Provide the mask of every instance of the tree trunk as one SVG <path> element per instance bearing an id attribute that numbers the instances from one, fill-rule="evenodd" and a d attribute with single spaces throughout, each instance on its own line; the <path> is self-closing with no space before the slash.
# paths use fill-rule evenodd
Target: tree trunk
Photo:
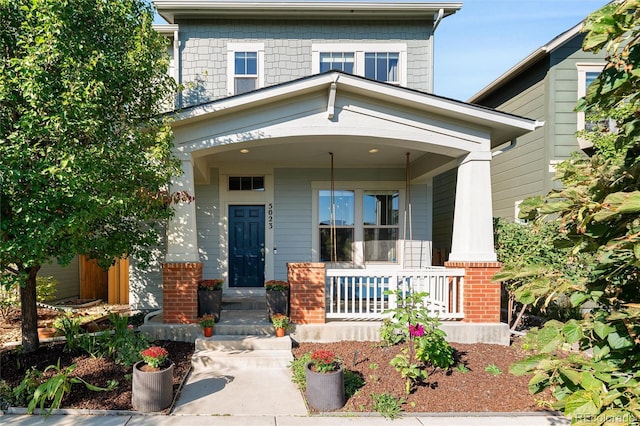
<path id="1" fill-rule="evenodd" d="M 23 350 L 27 353 L 33 352 L 37 350 L 39 346 L 39 342 L 37 330 L 37 316 L 36 293 L 36 276 L 41 266 L 37 266 L 31 267 L 25 269 L 27 276 L 24 286 L 20 286 L 21 317 L 22 327 L 22 344 Z"/>

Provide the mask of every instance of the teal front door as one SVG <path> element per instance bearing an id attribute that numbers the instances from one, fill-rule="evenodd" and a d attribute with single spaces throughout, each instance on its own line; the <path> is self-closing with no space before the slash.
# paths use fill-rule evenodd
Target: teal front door
<path id="1" fill-rule="evenodd" d="M 234 205 L 229 207 L 229 287 L 260 287 L 264 285 L 265 224 L 265 205 Z"/>

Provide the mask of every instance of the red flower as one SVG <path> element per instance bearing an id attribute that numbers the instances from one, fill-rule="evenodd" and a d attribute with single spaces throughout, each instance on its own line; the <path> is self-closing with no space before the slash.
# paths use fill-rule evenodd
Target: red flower
<path id="1" fill-rule="evenodd" d="M 150 366 L 155 368 L 159 368 L 167 359 L 169 354 L 167 350 L 161 347 L 157 346 L 153 346 L 141 351 L 141 355 L 144 361 Z"/>
<path id="2" fill-rule="evenodd" d="M 324 373 L 334 371 L 338 368 L 339 364 L 339 360 L 333 352 L 325 350 L 317 350 L 312 354 L 311 359 L 317 372 Z"/>

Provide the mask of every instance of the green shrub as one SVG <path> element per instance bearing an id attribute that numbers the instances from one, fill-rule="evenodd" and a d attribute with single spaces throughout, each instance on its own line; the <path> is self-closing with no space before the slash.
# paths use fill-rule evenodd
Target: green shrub
<path id="1" fill-rule="evenodd" d="M 302 391 L 306 390 L 306 366 L 311 360 L 311 353 L 306 353 L 300 357 L 291 361 L 289 367 L 292 371 L 292 382 Z"/>
<path id="2" fill-rule="evenodd" d="M 374 410 L 379 413 L 384 417 L 390 419 L 394 419 L 400 416 L 402 411 L 402 405 L 405 401 L 401 398 L 397 398 L 392 395 L 385 393 L 379 394 L 371 393 L 371 397 L 373 401 Z"/>
<path id="3" fill-rule="evenodd" d="M 364 378 L 359 374 L 351 370 L 344 368 L 344 376 L 345 396 L 347 400 L 357 393 L 365 384 Z"/>
<path id="4" fill-rule="evenodd" d="M 66 339 L 65 350 L 72 351 L 79 347 L 80 339 L 80 335 L 82 331 L 81 326 L 81 318 L 73 316 L 73 314 L 68 313 L 68 314 L 58 317 L 54 320 L 53 327 L 63 333 Z"/>

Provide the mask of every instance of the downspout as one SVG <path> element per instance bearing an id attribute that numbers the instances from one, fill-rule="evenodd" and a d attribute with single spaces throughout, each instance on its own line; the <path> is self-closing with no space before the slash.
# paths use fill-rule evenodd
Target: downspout
<path id="1" fill-rule="evenodd" d="M 174 67 L 174 73 L 173 77 L 177 84 L 182 83 L 179 79 L 180 75 L 180 68 L 181 64 L 180 55 L 180 51 L 179 30 L 175 30 L 174 33 L 173 45 Z M 182 105 L 182 91 L 179 91 L 176 98 L 177 105 L 174 106 L 179 109 Z"/>
<path id="2" fill-rule="evenodd" d="M 430 68 L 427 91 L 430 93 L 433 93 L 434 87 L 434 62 L 435 64 L 434 55 L 434 46 L 435 42 L 434 38 L 436 30 L 442 20 L 444 16 L 444 9 L 440 8 L 438 12 L 434 17 L 434 19 L 431 33 L 430 52 Z"/>

